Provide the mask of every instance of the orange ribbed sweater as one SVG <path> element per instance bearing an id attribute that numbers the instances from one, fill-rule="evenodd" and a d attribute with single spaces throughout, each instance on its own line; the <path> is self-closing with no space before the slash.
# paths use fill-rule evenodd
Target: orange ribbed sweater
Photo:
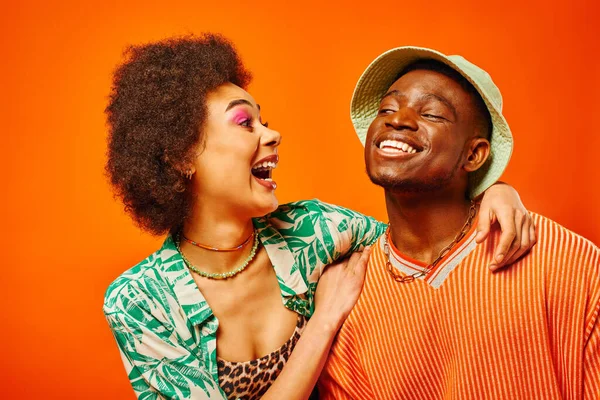
<path id="1" fill-rule="evenodd" d="M 404 284 L 393 281 L 385 268 L 386 257 L 381 248 L 382 238 L 373 249 L 362 294 L 339 334 L 320 380 L 319 387 L 322 399 L 579 399 L 600 399 L 600 251 L 594 244 L 546 218 L 533 214 L 539 241 L 528 255 L 502 271 L 493 273 L 488 270 L 499 235 L 498 231 L 480 245 L 474 244 L 474 231 L 466 236 L 426 279 Z M 420 268 L 424 265 L 391 249 L 393 265 L 404 273 Z"/>

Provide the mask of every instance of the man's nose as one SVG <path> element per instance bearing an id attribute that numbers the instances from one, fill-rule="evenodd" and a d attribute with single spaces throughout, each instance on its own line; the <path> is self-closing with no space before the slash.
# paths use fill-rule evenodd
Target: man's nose
<path id="1" fill-rule="evenodd" d="M 386 118 L 386 126 L 391 127 L 396 130 L 402 130 L 406 129 L 411 130 L 417 130 L 418 126 L 417 121 L 418 115 L 415 110 L 409 107 L 402 107 L 393 113 L 389 114 Z"/>

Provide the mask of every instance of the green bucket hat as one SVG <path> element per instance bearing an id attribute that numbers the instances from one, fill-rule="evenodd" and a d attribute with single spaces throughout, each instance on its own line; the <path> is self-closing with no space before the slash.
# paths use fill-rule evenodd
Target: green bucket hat
<path id="1" fill-rule="evenodd" d="M 380 55 L 369 65 L 360 78 L 355 88 L 351 103 L 351 118 L 358 137 L 364 146 L 366 138 L 368 127 L 376 117 L 381 99 L 403 69 L 413 62 L 424 59 L 436 60 L 445 64 L 457 71 L 471 83 L 481 96 L 490 113 L 493 126 L 490 138 L 491 150 L 488 159 L 480 169 L 470 174 L 469 181 L 469 191 L 471 198 L 477 197 L 500 178 L 508 163 L 512 154 L 513 142 L 511 131 L 502 113 L 502 95 L 488 73 L 460 56 L 456 55 L 447 56 L 435 50 L 417 47 L 408 46 L 392 49 Z"/>

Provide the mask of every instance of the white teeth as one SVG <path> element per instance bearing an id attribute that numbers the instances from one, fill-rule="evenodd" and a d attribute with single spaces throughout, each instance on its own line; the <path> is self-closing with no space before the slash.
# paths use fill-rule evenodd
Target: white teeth
<path id="1" fill-rule="evenodd" d="M 277 165 L 277 163 L 269 161 L 263 161 L 265 162 L 257 163 L 254 167 L 253 165 L 252 170 L 265 169 L 275 169 Z"/>
<path id="2" fill-rule="evenodd" d="M 385 147 L 390 147 L 398 149 L 403 151 L 404 152 L 412 154 L 417 152 L 416 150 L 406 143 L 400 141 L 394 140 L 384 140 L 379 144 L 379 148 L 382 149 Z"/>
<path id="3" fill-rule="evenodd" d="M 263 180 L 268 181 L 272 181 L 272 179 L 270 178 L 266 178 Z"/>

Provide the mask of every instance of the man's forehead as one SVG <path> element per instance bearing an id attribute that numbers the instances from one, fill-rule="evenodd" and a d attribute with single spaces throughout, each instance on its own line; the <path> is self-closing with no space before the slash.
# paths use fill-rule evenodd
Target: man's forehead
<path id="1" fill-rule="evenodd" d="M 440 72 L 423 69 L 417 69 L 406 73 L 401 76 L 393 82 L 384 95 L 384 97 L 389 95 L 396 96 L 404 96 L 408 95 L 412 92 L 417 92 L 422 95 L 424 93 L 431 94 L 433 98 L 440 97 L 449 101 L 454 100 L 462 101 L 469 96 L 468 92 L 464 89 L 460 83 Z"/>
<path id="2" fill-rule="evenodd" d="M 461 88 L 460 84 L 453 79 L 440 72 L 423 69 L 416 69 L 403 74 L 396 79 L 387 90 L 393 90 L 393 88 L 400 86 L 410 86 L 432 88 L 436 88 L 442 83 L 446 84 L 447 82 L 450 86 L 454 86 Z"/>

